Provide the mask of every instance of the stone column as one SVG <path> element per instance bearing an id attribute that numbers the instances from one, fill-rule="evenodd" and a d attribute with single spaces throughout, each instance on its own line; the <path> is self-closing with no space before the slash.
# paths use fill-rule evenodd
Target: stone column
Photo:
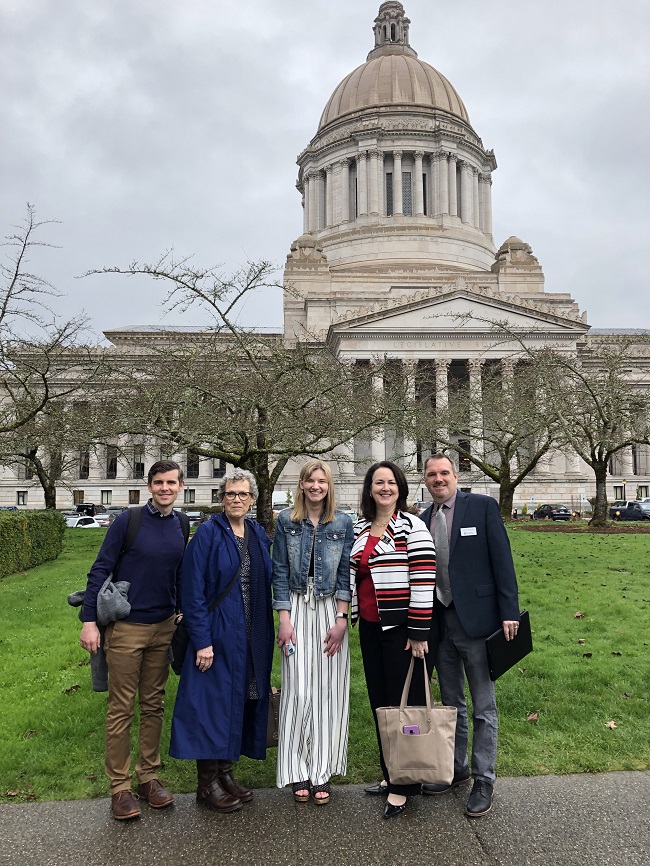
<path id="1" fill-rule="evenodd" d="M 309 233 L 309 183 L 306 175 L 303 180 L 303 233 Z"/>
<path id="2" fill-rule="evenodd" d="M 441 152 L 438 156 L 438 187 L 439 191 L 438 210 L 438 214 L 445 214 L 449 213 L 449 179 L 447 159 L 447 154 Z"/>
<path id="3" fill-rule="evenodd" d="M 490 174 L 486 174 L 484 177 L 484 203 L 483 226 L 483 230 L 486 235 L 492 237 L 492 214 L 491 191 L 491 187 L 492 183 Z"/>
<path id="4" fill-rule="evenodd" d="M 439 211 L 439 192 L 438 169 L 438 154 L 431 154 L 429 158 L 429 170 L 431 198 L 429 209 L 429 215 L 435 217 Z"/>
<path id="5" fill-rule="evenodd" d="M 402 155 L 402 151 L 393 151 L 393 215 L 403 215 L 402 190 L 402 168 L 401 163 Z"/>
<path id="6" fill-rule="evenodd" d="M 378 427 L 373 430 L 373 436 L 371 444 L 371 457 L 373 463 L 386 459 L 384 431 L 383 427 Z M 373 389 L 381 400 L 384 385 L 383 380 L 383 376 L 379 375 L 374 375 L 372 381 Z"/>
<path id="7" fill-rule="evenodd" d="M 326 203 L 326 226 L 329 227 L 333 225 L 333 165 L 328 165 L 325 169 L 325 181 Z"/>
<path id="8" fill-rule="evenodd" d="M 313 233 L 318 230 L 318 197 L 317 186 L 318 174 L 316 171 L 312 171 L 307 174 L 309 185 L 309 232 Z"/>
<path id="9" fill-rule="evenodd" d="M 457 157 L 453 154 L 449 154 L 448 171 L 449 208 L 449 214 L 452 216 L 458 216 L 457 188 Z"/>
<path id="10" fill-rule="evenodd" d="M 472 224 L 473 178 L 471 166 L 464 161 L 461 165 L 461 173 L 460 177 L 461 183 L 461 202 L 460 213 L 461 219 L 464 224 Z"/>
<path id="11" fill-rule="evenodd" d="M 376 148 L 370 151 L 369 178 L 369 213 L 375 215 L 379 213 L 378 184 L 379 182 L 378 171 L 378 162 L 379 152 Z"/>
<path id="12" fill-rule="evenodd" d="M 478 169 L 474 168 L 472 170 L 472 202 L 473 222 L 474 228 L 479 228 L 480 224 L 479 213 L 479 174 Z"/>
<path id="13" fill-rule="evenodd" d="M 482 373 L 483 361 L 476 359 L 469 359 L 468 363 L 469 371 L 470 405 L 470 449 L 472 453 L 478 457 L 484 457 L 483 423 L 482 400 Z"/>
<path id="14" fill-rule="evenodd" d="M 383 216 L 386 216 L 385 195 L 385 178 L 384 155 L 383 151 L 378 150 L 377 180 L 378 186 L 378 213 Z"/>
<path id="15" fill-rule="evenodd" d="M 621 470 L 621 477 L 626 480 L 629 485 L 631 480 L 634 476 L 634 466 L 632 450 L 632 446 L 627 446 L 618 452 Z M 635 498 L 636 492 L 630 488 L 626 493 L 628 500 Z"/>
<path id="16" fill-rule="evenodd" d="M 367 155 L 365 151 L 357 154 L 357 171 L 358 193 L 358 206 L 359 216 L 367 215 L 368 211 L 368 198 L 367 175 Z"/>
<path id="17" fill-rule="evenodd" d="M 435 359 L 436 381 L 436 412 L 438 415 L 447 410 L 449 398 L 448 385 L 448 370 L 450 362 L 446 359 Z M 447 429 L 441 429 L 440 433 L 442 439 L 446 439 L 448 434 Z"/>
<path id="18" fill-rule="evenodd" d="M 350 200 L 349 159 L 345 158 L 340 161 L 341 173 L 341 222 L 346 223 L 350 221 Z"/>
<path id="19" fill-rule="evenodd" d="M 402 360 L 402 366 L 404 382 L 406 401 L 407 405 L 413 406 L 415 402 L 417 361 L 409 360 Z M 414 472 L 417 468 L 417 442 L 404 434 L 403 445 L 403 467 L 406 472 Z"/>
<path id="20" fill-rule="evenodd" d="M 422 163 L 424 155 L 424 151 L 416 151 L 414 155 L 415 159 L 415 215 L 420 216 L 424 215 L 423 191 L 423 167 Z"/>

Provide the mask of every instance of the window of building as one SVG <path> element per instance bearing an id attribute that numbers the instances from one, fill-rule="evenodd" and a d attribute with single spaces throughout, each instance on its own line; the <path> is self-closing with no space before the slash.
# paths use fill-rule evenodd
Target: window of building
<path id="1" fill-rule="evenodd" d="M 101 490 L 101 504 L 106 505 L 112 505 L 112 490 Z"/>
<path id="2" fill-rule="evenodd" d="M 145 474 L 144 451 L 142 446 L 135 446 L 133 452 L 133 460 L 132 465 L 133 469 L 133 473 L 132 477 L 135 479 L 143 479 Z"/>
<path id="3" fill-rule="evenodd" d="M 128 490 L 128 499 L 129 505 L 136 505 L 140 504 L 140 490 Z"/>
<path id="4" fill-rule="evenodd" d="M 83 480 L 87 480 L 89 477 L 90 451 L 86 450 L 81 450 L 79 453 L 79 479 Z"/>
<path id="5" fill-rule="evenodd" d="M 644 499 L 650 496 L 649 490 L 650 492 L 650 486 L 646 485 L 639 485 L 637 488 L 637 499 Z"/>
<path id="6" fill-rule="evenodd" d="M 191 504 L 195 503 L 195 489 L 189 488 L 184 488 L 184 504 Z"/>
<path id="7" fill-rule="evenodd" d="M 386 216 L 393 216 L 393 176 L 392 172 L 387 172 L 386 175 Z"/>
<path id="8" fill-rule="evenodd" d="M 213 461 L 212 478 L 220 478 L 224 476 L 226 472 L 226 461 L 218 458 L 214 458 Z"/>
<path id="9" fill-rule="evenodd" d="M 18 490 L 17 493 L 17 497 L 16 502 L 18 506 L 23 506 L 27 505 L 28 494 L 28 490 Z"/>
<path id="10" fill-rule="evenodd" d="M 458 459 L 459 471 L 471 471 L 471 462 L 468 457 L 465 456 L 459 452 L 458 455 Z M 458 445 L 466 451 L 470 451 L 470 444 L 469 440 L 459 440 Z"/>
<path id="11" fill-rule="evenodd" d="M 85 500 L 85 494 L 84 490 L 73 490 L 73 504 L 75 505 L 83 503 Z"/>
<path id="12" fill-rule="evenodd" d="M 412 191 L 412 174 L 409 170 L 402 173 L 402 184 L 403 212 L 404 215 L 413 216 Z"/>
<path id="13" fill-rule="evenodd" d="M 213 488 L 211 492 L 211 500 L 212 504 L 220 504 L 219 497 L 219 491 L 217 488 Z"/>
<path id="14" fill-rule="evenodd" d="M 195 479 L 199 477 L 200 463 L 200 456 L 193 451 L 188 450 L 186 464 L 186 477 L 189 478 Z"/>
<path id="15" fill-rule="evenodd" d="M 117 467 L 118 451 L 116 446 L 107 446 L 106 451 L 106 479 L 111 480 L 116 479 L 117 475 Z"/>
<path id="16" fill-rule="evenodd" d="M 422 179 L 423 189 L 423 211 L 425 215 L 428 215 L 428 208 L 427 185 L 427 175 L 425 172 Z"/>
<path id="17" fill-rule="evenodd" d="M 625 498 L 625 489 L 624 485 L 614 485 L 614 500 L 623 501 Z"/>

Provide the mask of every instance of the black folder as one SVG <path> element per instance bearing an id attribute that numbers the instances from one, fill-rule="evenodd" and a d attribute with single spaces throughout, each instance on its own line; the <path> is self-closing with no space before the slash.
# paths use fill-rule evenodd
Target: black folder
<path id="1" fill-rule="evenodd" d="M 488 662 L 491 680 L 495 680 L 517 663 L 533 650 L 529 613 L 526 609 L 520 612 L 519 628 L 515 637 L 507 642 L 501 627 L 485 640 Z"/>

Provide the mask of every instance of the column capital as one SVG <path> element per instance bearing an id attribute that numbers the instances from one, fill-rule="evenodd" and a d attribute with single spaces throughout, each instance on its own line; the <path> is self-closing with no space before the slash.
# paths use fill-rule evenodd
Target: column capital
<path id="1" fill-rule="evenodd" d="M 420 160 L 424 158 L 425 154 L 425 152 L 421 150 L 418 150 L 414 152 L 415 159 L 420 159 Z"/>
<path id="2" fill-rule="evenodd" d="M 381 157 L 379 156 L 383 156 L 383 152 L 378 148 L 373 148 L 368 151 L 369 158 L 373 159 L 377 159 Z"/>
<path id="3" fill-rule="evenodd" d="M 480 359 L 474 358 L 469 358 L 468 361 L 468 365 L 470 372 L 475 373 L 480 373 L 484 365 L 484 361 Z"/>
<path id="4" fill-rule="evenodd" d="M 450 365 L 451 361 L 447 359 L 435 358 L 434 363 L 436 368 L 436 372 L 447 371 Z"/>
<path id="5" fill-rule="evenodd" d="M 492 181 L 491 174 L 487 173 L 479 173 L 479 181 L 492 185 Z"/>
<path id="6" fill-rule="evenodd" d="M 361 151 L 355 155 L 358 161 L 365 161 L 367 158 L 367 152 L 365 151 Z"/>
<path id="7" fill-rule="evenodd" d="M 452 152 L 448 152 L 447 156 L 449 160 L 453 160 L 455 162 L 459 161 L 459 158 L 457 154 Z"/>
<path id="8" fill-rule="evenodd" d="M 395 159 L 399 159 L 401 160 L 403 154 L 403 150 L 393 150 L 392 152 L 394 160 Z"/>
<path id="9" fill-rule="evenodd" d="M 345 166 L 349 166 L 351 160 L 349 157 L 345 157 L 339 160 L 339 164 L 344 167 Z"/>
<path id="10" fill-rule="evenodd" d="M 326 173 L 327 174 L 331 174 L 333 170 L 333 166 L 331 163 L 324 168 L 324 170 Z"/>

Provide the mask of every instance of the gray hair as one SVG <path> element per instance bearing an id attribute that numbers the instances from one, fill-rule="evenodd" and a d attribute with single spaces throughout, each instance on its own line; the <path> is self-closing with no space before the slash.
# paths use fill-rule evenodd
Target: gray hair
<path id="1" fill-rule="evenodd" d="M 218 483 L 217 494 L 219 502 L 223 502 L 224 496 L 226 491 L 227 483 L 235 481 L 248 481 L 251 495 L 254 503 L 258 497 L 258 487 L 254 475 L 249 471 L 238 468 L 234 468 L 232 474 L 223 476 Z"/>
<path id="2" fill-rule="evenodd" d="M 434 460 L 446 459 L 451 463 L 452 471 L 456 474 L 458 474 L 458 467 L 453 457 L 449 453 L 437 452 L 438 453 L 431 454 L 426 458 L 423 467 L 423 471 L 426 472 L 426 468 L 429 461 Z"/>

